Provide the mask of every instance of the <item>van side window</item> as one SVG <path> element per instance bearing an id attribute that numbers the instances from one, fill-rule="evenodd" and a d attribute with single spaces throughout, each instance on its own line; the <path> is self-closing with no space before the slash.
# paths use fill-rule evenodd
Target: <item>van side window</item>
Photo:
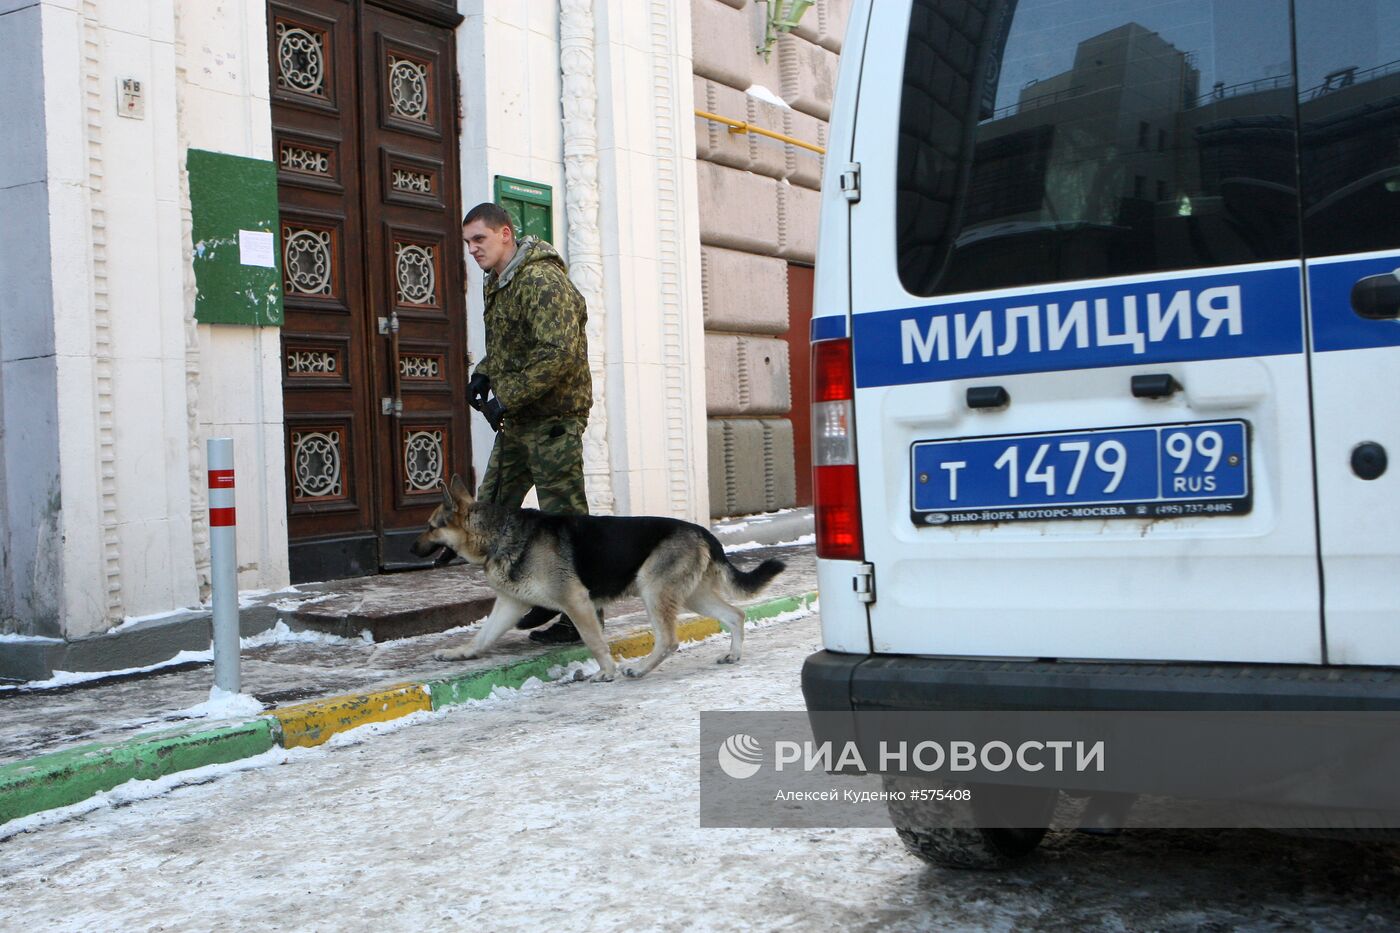
<path id="1" fill-rule="evenodd" d="M 1344 4 L 1345 16 L 1330 0 L 1299 0 L 1297 7 L 1298 56 L 1305 251 L 1310 257 L 1395 248 L 1400 242 L 1400 2 L 1352 2 Z"/>
<path id="2" fill-rule="evenodd" d="M 908 292 L 926 296 L 1020 285 L 1299 257 L 1295 105 L 1288 0 L 920 0 L 914 0 L 903 72 L 896 209 L 900 277 Z"/>

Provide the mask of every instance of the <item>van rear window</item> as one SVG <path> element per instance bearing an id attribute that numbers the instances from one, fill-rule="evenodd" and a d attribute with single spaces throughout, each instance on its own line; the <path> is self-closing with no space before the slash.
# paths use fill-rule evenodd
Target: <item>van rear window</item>
<path id="1" fill-rule="evenodd" d="M 896 215 L 900 277 L 909 293 L 926 296 L 1069 280 L 1299 257 L 1296 114 L 1289 0 L 914 0 L 903 74 Z"/>

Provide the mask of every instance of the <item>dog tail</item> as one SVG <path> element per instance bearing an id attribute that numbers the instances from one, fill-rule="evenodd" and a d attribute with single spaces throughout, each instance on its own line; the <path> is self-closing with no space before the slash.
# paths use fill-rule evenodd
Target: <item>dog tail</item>
<path id="1" fill-rule="evenodd" d="M 754 595 L 764 588 L 772 579 L 785 569 L 785 562 L 771 558 L 765 560 L 756 567 L 747 571 L 742 571 L 726 560 L 727 572 L 731 586 L 739 593 L 746 596 Z"/>

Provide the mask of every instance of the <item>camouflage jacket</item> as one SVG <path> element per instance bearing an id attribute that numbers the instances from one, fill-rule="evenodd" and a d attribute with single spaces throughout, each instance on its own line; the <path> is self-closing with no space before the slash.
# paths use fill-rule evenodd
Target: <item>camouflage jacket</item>
<path id="1" fill-rule="evenodd" d="M 516 254 L 499 276 L 487 272 L 484 285 L 486 354 L 474 371 L 489 376 L 493 390 L 506 408 L 506 420 L 536 421 L 556 417 L 587 415 L 592 403 L 591 376 L 587 357 L 585 300 L 568 278 L 565 264 L 551 245 L 532 236 L 520 239 Z"/>

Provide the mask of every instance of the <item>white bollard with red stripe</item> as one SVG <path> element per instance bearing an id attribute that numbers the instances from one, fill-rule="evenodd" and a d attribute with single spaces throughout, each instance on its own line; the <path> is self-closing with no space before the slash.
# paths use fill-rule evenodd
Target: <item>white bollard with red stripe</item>
<path id="1" fill-rule="evenodd" d="M 234 452 L 232 438 L 212 438 L 207 441 L 208 497 L 210 532 L 213 642 L 215 687 L 232 694 L 240 693 L 240 653 L 237 575 Z"/>

